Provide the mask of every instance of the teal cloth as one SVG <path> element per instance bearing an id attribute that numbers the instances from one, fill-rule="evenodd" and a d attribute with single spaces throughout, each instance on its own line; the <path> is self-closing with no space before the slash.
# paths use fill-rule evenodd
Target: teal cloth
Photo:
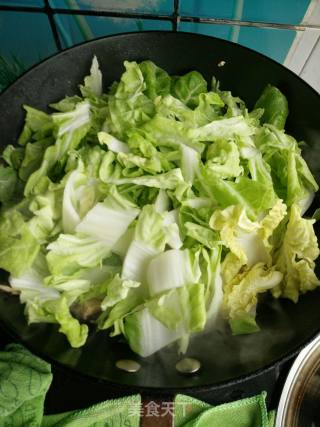
<path id="1" fill-rule="evenodd" d="M 124 427 L 139 427 L 140 423 L 141 405 L 141 395 L 135 395 L 103 402 L 82 410 L 77 410 L 55 415 L 44 415 L 44 400 L 52 380 L 51 368 L 49 364 L 32 354 L 21 345 L 11 344 L 0 353 L 0 427 L 103 427 L 107 426 Z M 266 393 L 262 391 L 260 395 L 215 407 L 199 400 L 183 395 L 177 395 L 174 404 L 174 427 L 273 427 L 276 413 L 272 412 L 268 414 L 265 401 Z M 152 408 L 154 416 L 162 416 L 163 412 L 171 407 L 169 402 L 164 402 L 164 408 L 155 408 L 156 402 L 149 402 L 154 404 Z"/>

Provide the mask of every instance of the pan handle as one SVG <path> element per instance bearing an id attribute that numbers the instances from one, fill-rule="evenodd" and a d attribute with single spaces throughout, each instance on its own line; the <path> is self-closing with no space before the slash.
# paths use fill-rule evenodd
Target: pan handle
<path id="1" fill-rule="evenodd" d="M 140 427 L 173 427 L 174 401 L 174 397 L 172 395 L 162 399 L 142 396 L 141 407 Z"/>

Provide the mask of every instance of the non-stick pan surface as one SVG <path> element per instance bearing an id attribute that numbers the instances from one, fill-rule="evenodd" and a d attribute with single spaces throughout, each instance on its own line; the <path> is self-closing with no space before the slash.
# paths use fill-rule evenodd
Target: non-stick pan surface
<path id="1" fill-rule="evenodd" d="M 164 32 L 145 32 L 119 35 L 95 40 L 67 50 L 43 62 L 21 77 L 0 96 L 0 139 L 2 148 L 9 144 L 14 144 L 22 126 L 24 115 L 20 105 L 25 104 L 46 110 L 48 104 L 77 93 L 77 86 L 88 72 L 93 55 L 97 55 L 104 78 L 104 88 L 121 76 L 124 60 L 152 60 L 171 74 L 177 74 L 196 69 L 202 73 L 209 83 L 213 74 L 221 83 L 221 88 L 229 90 L 243 99 L 250 109 L 267 83 L 275 84 L 287 97 L 290 109 L 286 130 L 300 140 L 305 140 L 308 145 L 305 149 L 305 156 L 319 183 L 320 161 L 320 97 L 313 89 L 286 68 L 258 53 L 227 41 L 193 34 Z M 216 388 L 265 370 L 291 356 L 320 331 L 320 292 L 316 291 L 301 297 L 298 305 L 286 300 L 278 301 L 268 297 L 258 309 L 258 322 L 261 326 L 261 332 L 248 336 L 231 337 L 215 331 L 192 339 L 187 355 L 198 359 L 203 366 L 198 374 L 193 376 L 184 376 L 176 372 L 175 365 L 179 358 L 174 346 L 145 359 L 139 359 L 120 338 L 108 338 L 108 332 L 91 333 L 86 345 L 79 349 L 71 349 L 63 335 L 59 334 L 55 326 L 42 324 L 28 326 L 17 298 L 0 295 L 0 319 L 3 327 L 33 351 L 50 361 L 74 370 L 81 374 L 115 384 L 124 385 L 126 393 L 141 388 L 151 391 L 160 390 L 185 391 L 190 388 L 199 389 L 210 387 Z M 140 372 L 129 374 L 115 368 L 116 361 L 123 358 L 138 359 L 142 366 Z M 319 207 L 319 199 L 315 200 L 313 207 Z M 217 65 L 222 61 L 226 62 L 222 68 Z"/>

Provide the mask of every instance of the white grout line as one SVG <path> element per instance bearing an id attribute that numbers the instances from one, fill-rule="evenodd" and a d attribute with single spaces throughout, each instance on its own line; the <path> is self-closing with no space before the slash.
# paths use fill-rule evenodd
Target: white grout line
<path id="1" fill-rule="evenodd" d="M 244 0 L 237 0 L 235 9 L 234 18 L 236 20 L 240 20 L 242 19 L 244 4 Z M 240 28 L 240 26 L 233 26 L 232 29 L 231 37 L 231 41 L 235 42 L 237 43 L 239 38 Z"/>
<path id="2" fill-rule="evenodd" d="M 251 21 L 232 19 L 213 18 L 189 16 L 183 16 L 183 15 L 179 17 L 181 22 L 185 22 L 202 23 L 216 25 L 232 25 L 250 27 L 267 28 L 282 29 L 286 29 L 298 31 L 304 31 L 309 28 L 320 29 L 320 24 L 318 21 L 316 24 L 312 23 L 307 24 L 303 23 L 299 24 L 291 24 L 270 22 L 256 21 Z M 147 15 L 144 19 L 148 19 Z"/>

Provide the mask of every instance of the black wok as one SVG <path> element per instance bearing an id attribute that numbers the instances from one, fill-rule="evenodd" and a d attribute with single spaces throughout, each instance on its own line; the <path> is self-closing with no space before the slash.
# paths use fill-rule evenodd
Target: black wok
<path id="1" fill-rule="evenodd" d="M 320 291 L 315 291 L 302 297 L 297 305 L 287 300 L 277 301 L 267 297 L 259 307 L 257 319 L 262 331 L 250 336 L 226 336 L 217 332 L 194 337 L 186 355 L 199 359 L 202 369 L 194 376 L 183 376 L 176 371 L 175 364 L 180 359 L 174 347 L 167 348 L 148 358 L 140 360 L 121 339 L 108 337 L 108 332 L 92 332 L 86 345 L 79 349 L 71 349 L 63 334 L 59 334 L 55 326 L 44 324 L 27 326 L 22 307 L 16 297 L 0 295 L 0 318 L 3 329 L 54 365 L 72 370 L 80 375 L 84 384 L 96 384 L 96 398 L 88 395 L 86 402 L 101 400 L 111 395 L 130 394 L 138 391 L 154 396 L 179 392 L 187 393 L 216 402 L 230 399 L 238 396 L 228 392 L 241 389 L 243 383 L 253 384 L 244 394 L 259 393 L 265 384 L 251 382 L 254 378 L 269 372 L 290 358 L 320 331 Z M 65 96 L 77 93 L 77 86 L 88 72 L 93 55 L 97 55 L 104 78 L 104 88 L 119 77 L 123 71 L 123 61 L 150 59 L 173 75 L 196 69 L 209 81 L 214 74 L 221 83 L 221 87 L 244 99 L 249 108 L 253 106 L 265 86 L 269 83 L 276 85 L 287 97 L 290 109 L 286 130 L 300 140 L 305 140 L 308 144 L 305 149 L 305 157 L 319 183 L 320 170 L 320 96 L 309 86 L 292 72 L 270 59 L 249 49 L 223 40 L 193 34 L 164 32 L 148 32 L 118 35 L 92 41 L 62 52 L 36 66 L 21 77 L 0 96 L 0 139 L 2 148 L 9 144 L 14 144 L 22 126 L 24 115 L 20 105 L 25 104 L 46 110 L 49 103 L 57 101 Z M 142 366 L 141 371 L 131 374 L 115 368 L 116 360 L 124 358 L 138 359 Z M 312 207 L 320 207 L 317 197 Z M 225 65 L 219 68 L 220 61 L 225 61 Z"/>

